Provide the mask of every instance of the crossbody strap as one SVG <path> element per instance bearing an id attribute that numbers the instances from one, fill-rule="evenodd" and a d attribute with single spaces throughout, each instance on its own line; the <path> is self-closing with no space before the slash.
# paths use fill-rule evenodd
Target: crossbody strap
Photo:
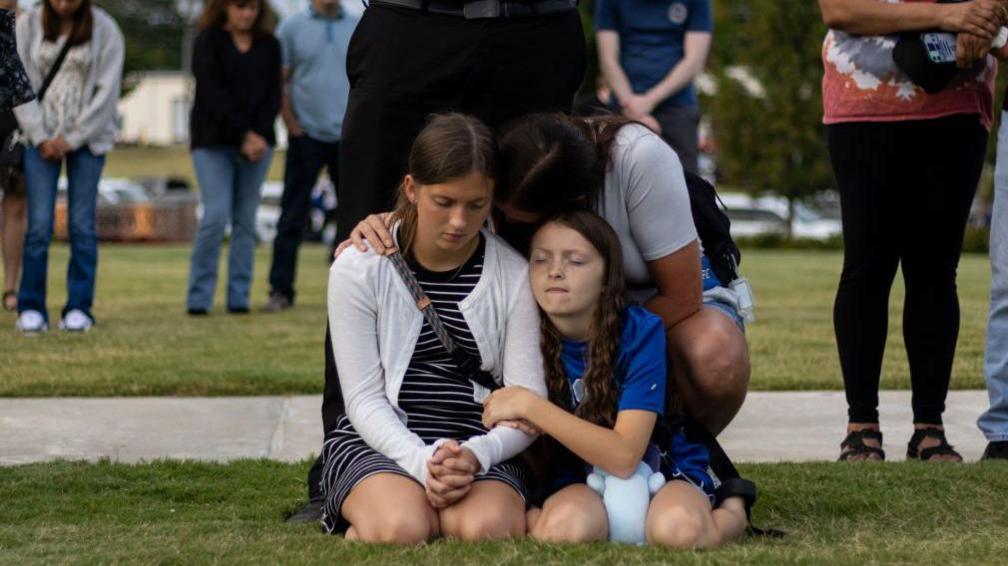
<path id="1" fill-rule="evenodd" d="M 48 89 L 62 65 L 71 47 L 70 37 L 68 36 L 49 71 L 44 79 L 44 80 L 37 95 L 37 100 L 41 103 Z"/>
<path id="2" fill-rule="evenodd" d="M 399 251 L 390 250 L 386 255 L 405 284 L 415 302 L 416 307 L 421 311 L 442 344 L 454 361 L 469 379 L 491 390 L 497 390 L 500 386 L 488 372 L 481 370 L 479 361 L 473 356 L 465 352 L 453 339 L 437 313 L 432 303 L 413 274 L 412 270 Z"/>

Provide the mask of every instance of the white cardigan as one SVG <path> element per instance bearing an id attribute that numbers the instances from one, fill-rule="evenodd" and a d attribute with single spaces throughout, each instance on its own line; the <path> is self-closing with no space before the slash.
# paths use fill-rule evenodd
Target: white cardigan
<path id="1" fill-rule="evenodd" d="M 114 20 L 108 13 L 97 7 L 92 7 L 93 23 L 91 43 L 92 59 L 91 70 L 83 86 L 83 106 L 74 126 L 64 137 L 71 149 L 76 150 L 86 145 L 94 155 L 103 155 L 113 149 L 118 128 L 117 112 L 125 52 L 123 34 Z M 49 70 L 40 68 L 37 62 L 43 36 L 41 17 L 41 7 L 37 7 L 18 18 L 16 27 L 17 49 L 33 87 L 37 92 Z M 53 132 L 46 132 L 43 123 L 42 109 L 36 99 L 13 109 L 20 126 L 32 145 L 39 145 L 52 137 Z"/>
<path id="2" fill-rule="evenodd" d="M 353 426 L 368 445 L 397 463 L 425 486 L 428 461 L 442 441 L 429 445 L 406 427 L 406 415 L 398 406 L 398 394 L 424 320 L 407 288 L 389 260 L 370 251 L 364 253 L 351 246 L 343 251 L 331 267 L 328 288 L 328 310 L 333 350 L 348 417 Z M 496 236 L 484 231 L 486 246 L 482 275 L 472 291 L 458 306 L 476 341 L 484 370 L 490 372 L 498 383 L 523 386 L 542 396 L 546 395 L 542 357 L 539 342 L 539 314 L 528 280 L 528 268 L 525 259 Z M 496 427 L 488 433 L 463 440 L 462 445 L 470 449 L 479 461 L 484 474 L 492 466 L 515 456 L 531 444 L 534 437 L 508 427 Z M 482 401 L 489 392 L 475 383 L 477 401 Z"/>

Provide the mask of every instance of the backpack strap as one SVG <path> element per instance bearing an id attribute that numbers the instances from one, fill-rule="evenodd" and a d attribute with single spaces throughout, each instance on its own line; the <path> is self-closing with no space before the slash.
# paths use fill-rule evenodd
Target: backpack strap
<path id="1" fill-rule="evenodd" d="M 704 445 L 709 451 L 709 466 L 721 483 L 715 494 L 715 507 L 727 498 L 738 496 L 744 500 L 746 513 L 749 525 L 748 531 L 751 535 L 772 538 L 781 538 L 785 536 L 786 532 L 775 529 L 762 529 L 754 526 L 752 522 L 751 511 L 757 500 L 758 492 L 757 485 L 752 481 L 741 477 L 737 469 L 713 434 L 690 417 L 682 419 L 681 426 L 688 440 Z"/>

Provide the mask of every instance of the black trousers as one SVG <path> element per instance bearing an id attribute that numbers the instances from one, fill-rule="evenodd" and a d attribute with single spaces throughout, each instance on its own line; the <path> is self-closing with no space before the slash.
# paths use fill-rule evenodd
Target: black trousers
<path id="1" fill-rule="evenodd" d="M 673 106 L 656 110 L 653 115 L 662 129 L 661 136 L 676 152 L 685 171 L 693 173 L 698 173 L 698 130 L 700 115 L 700 109 L 695 106 Z"/>
<path id="2" fill-rule="evenodd" d="M 273 245 L 273 252 L 269 278 L 271 293 L 283 294 L 293 302 L 295 293 L 294 288 L 298 252 L 309 218 L 312 192 L 322 168 L 326 166 L 330 179 L 338 184 L 339 174 L 339 142 L 325 142 L 314 139 L 306 134 L 298 137 L 290 137 L 286 157 L 284 187 L 281 203 L 281 212 Z"/>
<path id="3" fill-rule="evenodd" d="M 349 44 L 347 67 L 351 90 L 342 132 L 340 181 L 338 186 L 337 241 L 345 240 L 354 226 L 369 214 L 391 209 L 395 189 L 404 172 L 410 146 L 432 113 L 456 111 L 475 115 L 494 129 L 528 113 L 570 110 L 585 73 L 586 51 L 580 16 L 576 10 L 534 17 L 469 20 L 373 5 L 366 10 Z M 322 411 L 324 433 L 332 430 L 344 409 L 328 331 L 325 344 L 326 374 Z M 320 499 L 321 459 L 309 473 L 309 496 L 314 500 Z"/>
<path id="4" fill-rule="evenodd" d="M 889 294 L 897 268 L 901 266 L 906 291 L 903 309 L 903 330 L 911 377 L 914 423 L 941 424 L 959 329 L 959 306 L 956 285 L 956 274 L 966 223 L 983 164 L 987 134 L 976 115 L 957 115 L 938 119 L 882 123 L 847 123 L 826 126 L 828 146 L 841 198 L 844 247 L 843 269 L 834 307 L 834 326 L 851 422 L 878 423 L 878 389 L 888 326 Z"/>

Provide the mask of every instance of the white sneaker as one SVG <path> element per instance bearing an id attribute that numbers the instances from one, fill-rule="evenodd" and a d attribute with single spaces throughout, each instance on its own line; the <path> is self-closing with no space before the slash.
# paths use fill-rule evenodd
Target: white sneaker
<path id="1" fill-rule="evenodd" d="M 81 310 L 73 309 L 66 313 L 58 326 L 62 330 L 72 332 L 86 332 L 93 326 L 93 322 L 91 318 Z"/>
<path id="2" fill-rule="evenodd" d="M 25 310 L 19 316 L 16 323 L 16 328 L 24 335 L 29 336 L 41 334 L 48 330 L 48 326 L 43 316 L 39 311 L 33 310 Z"/>

